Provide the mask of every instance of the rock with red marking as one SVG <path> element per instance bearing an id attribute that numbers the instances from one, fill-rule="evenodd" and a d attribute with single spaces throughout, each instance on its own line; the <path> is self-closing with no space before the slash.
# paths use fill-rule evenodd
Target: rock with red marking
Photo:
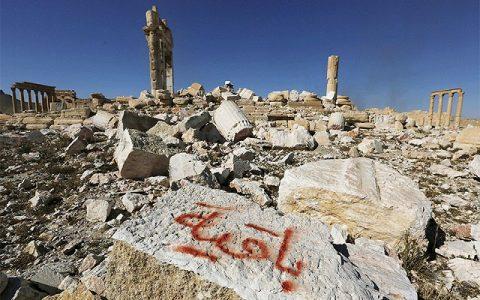
<path id="1" fill-rule="evenodd" d="M 332 246 L 332 240 L 327 227 L 318 220 L 296 215 L 280 215 L 273 208 L 264 208 L 239 195 L 186 183 L 181 189 L 168 193 L 158 200 L 153 211 L 146 211 L 137 219 L 130 220 L 122 225 L 113 237 L 117 242 L 114 248 L 125 249 L 129 255 L 114 250 L 110 256 L 106 280 L 106 294 L 109 298 L 121 296 L 126 298 L 140 294 L 148 298 L 155 292 L 151 285 L 159 286 L 168 281 L 168 287 L 159 287 L 157 296 L 171 294 L 180 286 L 189 286 L 181 291 L 189 294 L 187 298 L 198 298 L 206 294 L 218 294 L 223 289 L 220 299 L 318 299 L 318 297 L 342 299 L 378 299 L 388 294 L 380 290 L 363 271 Z M 142 270 L 158 270 L 152 275 L 146 276 L 142 274 L 142 283 L 136 285 L 138 275 L 135 271 L 141 257 Z M 129 289 L 116 289 L 120 282 Z M 411 284 L 404 277 L 401 286 Z"/>

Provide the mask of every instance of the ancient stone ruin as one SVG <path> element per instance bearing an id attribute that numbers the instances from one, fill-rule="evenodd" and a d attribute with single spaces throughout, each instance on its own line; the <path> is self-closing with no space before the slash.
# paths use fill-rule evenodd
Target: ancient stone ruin
<path id="1" fill-rule="evenodd" d="M 159 19 L 159 15 L 157 11 L 157 7 L 153 5 L 152 9 L 146 12 L 146 26 L 143 27 L 147 41 L 149 51 L 151 88 L 151 94 L 157 96 L 159 90 L 167 90 L 173 93 L 174 89 L 173 64 L 173 40 L 171 30 L 168 28 L 166 19 Z"/>
<path id="2" fill-rule="evenodd" d="M 326 91 L 284 89 L 260 95 L 248 87 L 234 88 L 234 77 L 219 86 L 207 88 L 198 81 L 175 91 L 173 86 L 172 33 L 154 5 L 146 14 L 145 34 L 149 50 L 151 89 L 138 91 L 138 97 L 125 95 L 109 97 L 98 91 L 79 99 L 75 90 L 56 90 L 54 86 L 25 82 L 12 84 L 12 98 L 0 91 L 0 178 L 0 299 L 62 300 L 133 299 L 412 299 L 479 299 L 480 290 L 480 120 L 461 118 L 463 89 L 440 90 L 431 93 L 429 111 L 396 112 L 393 108 L 360 108 L 339 89 L 339 55 L 328 56 Z M 455 93 L 459 95 L 452 127 L 451 116 Z M 446 114 L 443 110 L 443 95 L 449 94 Z M 14 110 L 5 114 L 4 101 Z"/>
<path id="3" fill-rule="evenodd" d="M 444 127 L 449 128 L 451 121 L 452 107 L 455 93 L 458 97 L 455 113 L 454 122 L 454 127 L 459 128 L 460 124 L 463 102 L 463 97 L 464 93 L 461 88 L 456 88 L 454 89 L 440 90 L 432 92 L 430 97 L 430 101 L 428 115 L 429 124 L 433 125 L 435 100 L 437 100 L 438 104 L 438 110 L 437 110 L 435 126 L 439 128 Z M 447 105 L 446 116 L 444 116 L 443 109 L 443 96 L 448 94 L 448 101 Z M 443 120 L 441 119 L 446 118 Z"/>
<path id="4" fill-rule="evenodd" d="M 14 113 L 18 112 L 22 112 L 26 110 L 34 110 L 37 112 L 48 112 L 50 109 L 50 103 L 56 102 L 55 87 L 35 83 L 27 82 L 16 82 L 11 86 L 12 96 L 12 105 Z M 17 90 L 19 91 L 20 95 L 18 104 L 17 97 Z M 25 95 L 24 92 L 26 92 L 28 99 L 25 99 Z M 35 97 L 35 99 L 32 99 L 32 92 Z"/>

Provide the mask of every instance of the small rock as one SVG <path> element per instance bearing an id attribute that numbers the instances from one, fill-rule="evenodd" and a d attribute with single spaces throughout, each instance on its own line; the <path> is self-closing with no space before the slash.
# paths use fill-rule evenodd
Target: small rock
<path id="1" fill-rule="evenodd" d="M 88 202 L 87 205 L 87 220 L 91 222 L 105 222 L 107 219 L 111 211 L 112 206 L 111 205 L 108 201 L 104 200 L 93 200 Z"/>
<path id="2" fill-rule="evenodd" d="M 140 208 L 149 202 L 149 199 L 147 195 L 140 194 L 136 193 L 127 192 L 122 198 L 122 202 L 128 212 L 132 213 L 134 211 Z"/>
<path id="3" fill-rule="evenodd" d="M 364 138 L 361 143 L 357 146 L 359 151 L 360 151 L 364 154 L 369 154 L 374 153 L 378 154 L 383 152 L 383 147 L 382 143 L 378 140 L 374 139 Z"/>

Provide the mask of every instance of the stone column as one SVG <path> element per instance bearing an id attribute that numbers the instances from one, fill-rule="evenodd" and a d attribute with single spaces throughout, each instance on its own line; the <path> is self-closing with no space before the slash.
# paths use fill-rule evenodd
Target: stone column
<path id="1" fill-rule="evenodd" d="M 39 102 L 39 97 L 38 90 L 34 90 L 35 98 L 35 108 L 36 112 L 39 112 L 40 111 Z"/>
<path id="2" fill-rule="evenodd" d="M 20 91 L 20 111 L 23 112 L 24 110 L 24 91 L 23 89 L 19 89 Z"/>
<path id="3" fill-rule="evenodd" d="M 428 125 L 432 126 L 433 124 L 434 105 L 435 99 L 435 95 L 433 94 L 431 94 L 430 99 L 429 108 L 428 117 L 429 123 Z"/>
<path id="4" fill-rule="evenodd" d="M 45 108 L 46 102 L 45 92 L 43 91 L 40 92 L 42 102 L 41 103 L 41 111 L 44 112 L 46 111 L 46 106 Z"/>
<path id="5" fill-rule="evenodd" d="M 439 93 L 438 112 L 437 110 L 438 118 L 436 123 L 436 127 L 441 127 L 441 117 L 443 109 L 443 93 Z"/>
<path id="6" fill-rule="evenodd" d="M 174 84 L 173 71 L 173 67 L 171 57 L 169 63 L 167 63 L 166 74 L 166 88 L 173 96 L 174 90 Z"/>
<path id="7" fill-rule="evenodd" d="M 11 89 L 12 93 L 12 107 L 13 111 L 12 114 L 15 114 L 17 110 L 16 105 L 16 88 L 12 87 Z"/>
<path id="8" fill-rule="evenodd" d="M 453 92 L 449 92 L 448 102 L 447 107 L 447 118 L 445 126 L 446 127 L 448 128 L 450 125 L 451 119 L 451 115 L 453 100 L 454 93 Z"/>
<path id="9" fill-rule="evenodd" d="M 161 58 L 159 20 L 157 11 L 155 6 L 153 6 L 152 10 L 148 10 L 146 13 L 146 25 L 144 28 L 145 33 L 149 50 L 150 71 L 151 85 L 151 91 L 152 95 L 156 96 L 156 90 L 162 89 L 161 66 Z"/>
<path id="10" fill-rule="evenodd" d="M 333 55 L 328 57 L 327 77 L 327 81 L 326 98 L 333 100 L 335 100 L 337 96 L 338 78 L 337 80 L 338 74 L 339 57 L 337 56 Z"/>
<path id="11" fill-rule="evenodd" d="M 51 94 L 50 92 L 45 95 L 47 95 L 46 100 L 47 113 L 49 110 L 50 112 L 50 104 Z"/>
<path id="12" fill-rule="evenodd" d="M 32 99 L 31 90 L 29 89 L 27 90 L 28 98 L 28 110 L 32 110 Z"/>
<path id="13" fill-rule="evenodd" d="M 251 135 L 253 128 L 243 112 L 237 105 L 235 102 L 228 100 L 222 102 L 220 106 L 214 111 L 213 118 L 214 123 L 217 128 L 224 138 L 230 141 L 236 142 L 244 139 Z"/>
<path id="14" fill-rule="evenodd" d="M 464 92 L 460 90 L 458 93 L 458 98 L 457 105 L 455 113 L 455 127 L 458 128 L 460 127 L 461 114 L 462 110 L 463 102 L 463 98 Z"/>

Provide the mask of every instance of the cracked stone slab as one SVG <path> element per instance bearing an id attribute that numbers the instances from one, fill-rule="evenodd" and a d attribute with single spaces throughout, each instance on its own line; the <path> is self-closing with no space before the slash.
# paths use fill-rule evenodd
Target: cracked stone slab
<path id="1" fill-rule="evenodd" d="M 318 220 L 295 215 L 281 216 L 274 209 L 268 208 L 263 210 L 257 205 L 241 196 L 192 184 L 187 184 L 180 189 L 169 193 L 159 199 L 154 210 L 144 213 L 141 217 L 127 222 L 114 234 L 113 238 L 155 258 L 159 263 L 175 266 L 182 270 L 193 272 L 208 281 L 233 290 L 241 297 L 247 299 L 315 299 L 321 298 L 352 299 L 378 299 L 382 296 L 373 282 L 358 268 L 332 246 L 328 228 Z"/>

